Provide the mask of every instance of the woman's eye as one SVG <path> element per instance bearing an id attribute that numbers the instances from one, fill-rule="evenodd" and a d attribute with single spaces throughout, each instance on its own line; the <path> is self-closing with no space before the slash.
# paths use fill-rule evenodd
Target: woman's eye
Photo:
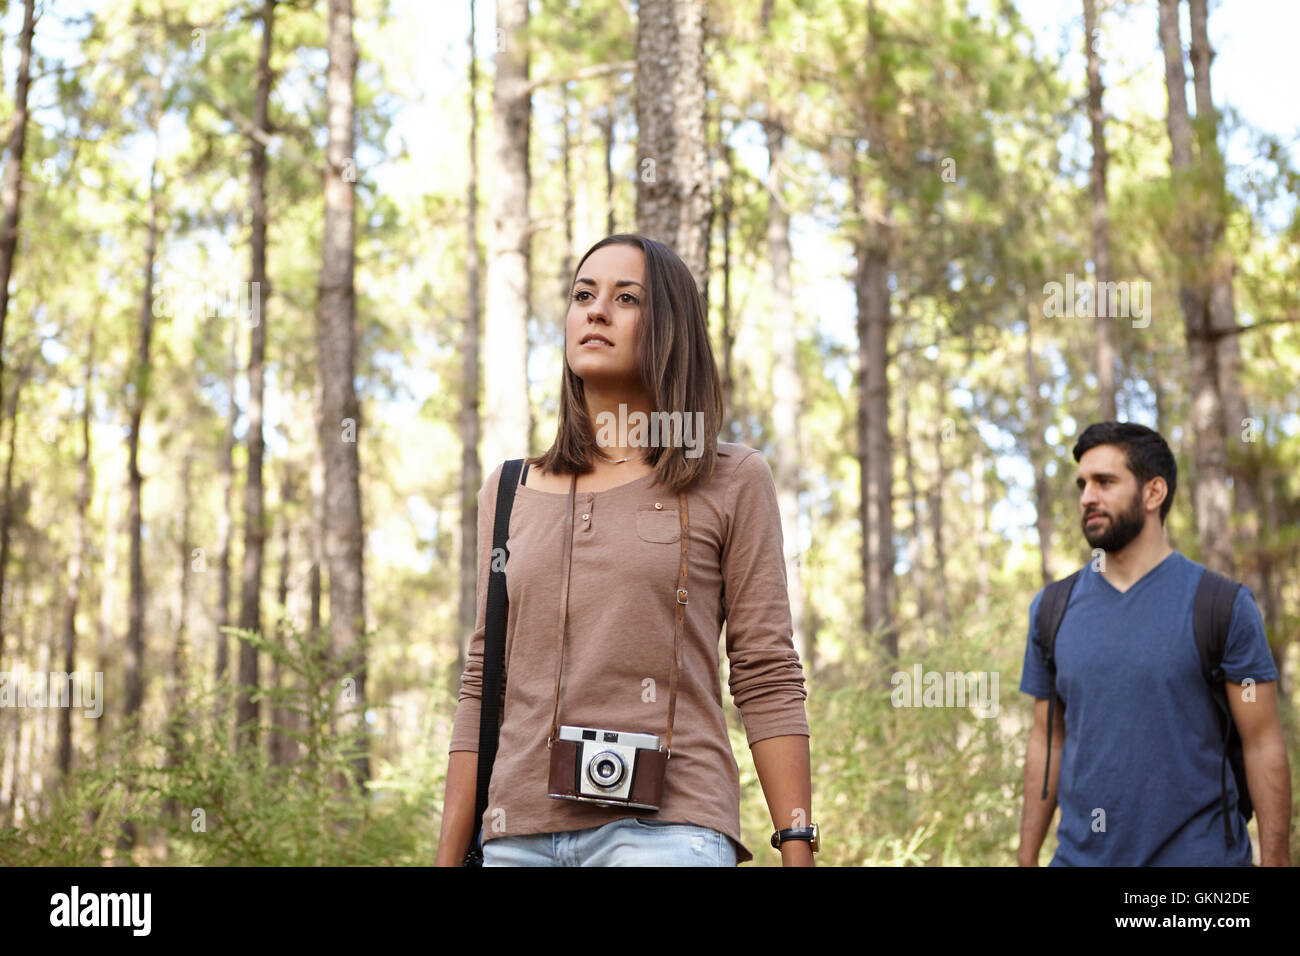
<path id="1" fill-rule="evenodd" d="M 639 305 L 639 299 L 633 294 L 624 292 L 618 297 L 620 301 L 625 301 L 625 304 L 632 305 Z M 585 301 L 584 296 L 590 296 L 590 291 L 585 290 L 577 290 L 573 292 L 571 298 L 575 301 Z"/>

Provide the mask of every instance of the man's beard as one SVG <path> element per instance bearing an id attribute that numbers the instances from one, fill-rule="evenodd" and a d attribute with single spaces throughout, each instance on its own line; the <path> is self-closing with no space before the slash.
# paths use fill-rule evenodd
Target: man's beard
<path id="1" fill-rule="evenodd" d="M 1144 526 L 1145 518 L 1139 489 L 1135 494 L 1129 509 L 1116 516 L 1106 516 L 1097 530 L 1091 530 L 1086 522 L 1091 515 L 1085 515 L 1082 521 L 1083 533 L 1091 547 L 1110 553 L 1120 551 L 1133 541 L 1141 532 Z"/>

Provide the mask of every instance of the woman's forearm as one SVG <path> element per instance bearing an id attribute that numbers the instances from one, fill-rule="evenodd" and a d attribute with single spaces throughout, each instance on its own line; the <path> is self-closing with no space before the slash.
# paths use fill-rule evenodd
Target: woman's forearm
<path id="1" fill-rule="evenodd" d="M 796 734 L 773 737 L 758 741 L 751 748 L 756 769 L 776 830 L 812 825 L 810 752 L 808 735 Z M 783 866 L 813 866 L 813 855 L 810 844 L 804 841 L 788 841 L 781 848 Z"/>
<path id="2" fill-rule="evenodd" d="M 459 866 L 463 861 L 474 831 L 474 815 L 476 800 L 478 753 L 469 751 L 450 752 L 445 790 L 442 823 L 435 862 L 434 866 Z"/>

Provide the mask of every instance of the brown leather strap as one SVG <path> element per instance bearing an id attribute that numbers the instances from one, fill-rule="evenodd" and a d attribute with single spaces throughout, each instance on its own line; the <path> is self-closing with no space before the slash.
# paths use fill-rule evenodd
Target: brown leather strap
<path id="1" fill-rule="evenodd" d="M 671 756 L 671 745 L 679 672 L 682 666 L 681 651 L 681 635 L 685 608 L 688 602 L 688 593 L 686 588 L 688 556 L 689 524 L 685 494 L 679 491 L 679 512 L 681 520 L 681 552 L 678 582 L 675 598 L 674 653 L 674 664 L 671 671 L 667 729 L 666 734 L 666 749 Z"/>
<path id="2" fill-rule="evenodd" d="M 679 492 L 679 515 L 681 527 L 681 547 L 677 587 L 674 595 L 675 610 L 673 662 L 670 673 L 670 694 L 668 708 L 665 749 L 670 755 L 679 673 L 682 666 L 681 649 L 681 636 L 685 608 L 688 602 L 687 579 L 688 564 L 689 522 L 685 492 Z M 565 527 L 561 572 L 561 599 L 557 640 L 557 663 L 553 702 L 552 727 L 547 743 L 548 749 L 559 734 L 558 712 L 560 688 L 567 631 L 567 612 L 573 539 L 576 490 L 576 474 L 571 478 Z"/>
<path id="3" fill-rule="evenodd" d="M 571 477 L 568 499 L 568 507 L 565 522 L 565 538 L 562 556 L 560 609 L 557 636 L 557 665 L 554 690 L 554 701 L 551 733 L 547 741 L 549 749 L 553 740 L 558 738 L 559 729 L 558 718 L 559 695 L 563 662 L 565 638 L 567 627 L 567 610 L 573 536 L 574 532 L 574 519 L 577 473 Z"/>

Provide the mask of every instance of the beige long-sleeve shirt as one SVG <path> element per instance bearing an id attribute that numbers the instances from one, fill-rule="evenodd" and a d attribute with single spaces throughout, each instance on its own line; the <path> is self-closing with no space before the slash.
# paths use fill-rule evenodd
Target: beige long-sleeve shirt
<path id="1" fill-rule="evenodd" d="M 689 517 L 688 592 L 682 635 L 682 658 L 672 744 L 660 810 L 654 814 L 548 797 L 549 736 L 555 682 L 561 565 L 567 495 L 519 486 L 510 521 L 505 685 L 501 729 L 483 825 L 484 838 L 583 829 L 634 816 L 701 825 L 722 832 L 736 843 L 738 863 L 754 858 L 740 839 L 738 768 L 728 739 L 720 692 L 719 637 L 725 619 L 730 691 L 740 713 L 749 745 L 776 735 L 808 735 L 803 670 L 793 645 L 780 516 L 772 473 L 762 456 L 747 446 L 719 441 L 715 474 L 686 493 Z M 655 484 L 653 473 L 611 489 L 576 494 L 567 637 L 560 699 L 559 724 L 665 735 L 681 532 L 677 495 Z M 479 491 L 477 618 L 462 679 L 449 751 L 477 751 L 487 588 L 496 496 L 503 466 L 498 465 Z"/>

